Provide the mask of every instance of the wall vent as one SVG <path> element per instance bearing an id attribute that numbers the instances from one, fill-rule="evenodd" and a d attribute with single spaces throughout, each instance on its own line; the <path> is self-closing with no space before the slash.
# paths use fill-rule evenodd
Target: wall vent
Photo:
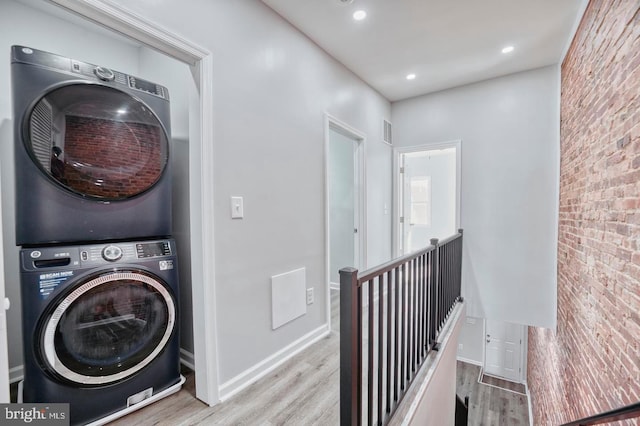
<path id="1" fill-rule="evenodd" d="M 383 141 L 388 144 L 391 145 L 393 144 L 392 139 L 392 126 L 390 122 L 386 120 L 383 120 Z"/>

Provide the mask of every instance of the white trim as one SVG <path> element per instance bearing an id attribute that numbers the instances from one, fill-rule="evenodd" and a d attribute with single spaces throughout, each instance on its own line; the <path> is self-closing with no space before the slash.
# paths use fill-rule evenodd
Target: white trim
<path id="1" fill-rule="evenodd" d="M 393 157 L 393 183 L 393 208 L 392 245 L 392 249 L 395 256 L 400 256 L 402 248 L 400 242 L 400 206 L 402 202 L 400 199 L 400 189 L 401 181 L 399 177 L 401 154 L 433 150 L 437 150 L 451 148 L 456 148 L 456 221 L 455 230 L 461 229 L 461 212 L 462 208 L 461 201 L 462 152 L 462 139 L 455 140 L 394 148 Z"/>
<path id="2" fill-rule="evenodd" d="M 483 377 L 488 377 L 517 384 L 521 384 L 525 385 L 525 391 L 526 393 L 526 385 L 525 383 L 518 382 L 514 382 L 508 379 L 489 374 L 484 374 L 484 370 L 482 368 L 478 377 L 478 383 L 487 386 L 491 387 L 505 391 L 518 394 L 519 395 L 526 396 L 525 392 L 524 394 L 520 392 L 499 386 L 483 382 Z"/>
<path id="3" fill-rule="evenodd" d="M 481 361 L 473 360 L 468 358 L 457 356 L 457 361 L 459 361 L 470 364 L 475 365 L 481 367 L 483 367 L 483 362 Z"/>
<path id="4" fill-rule="evenodd" d="M 214 186 L 213 179 L 213 106 L 213 61 L 210 52 L 137 14 L 101 0 L 48 0 L 81 16 L 173 57 L 192 65 L 192 72 L 198 86 L 199 100 L 197 106 L 191 106 L 189 115 L 198 121 L 198 126 L 190 127 L 190 178 L 192 195 L 190 199 L 191 228 L 199 231 L 192 234 L 193 314 L 195 359 L 202 360 L 196 364 L 196 397 L 211 406 L 219 402 L 216 309 L 212 309 L 216 302 L 213 215 Z"/>
<path id="5" fill-rule="evenodd" d="M 358 169 L 358 178 L 360 186 L 358 189 L 359 203 L 358 217 L 359 223 L 358 235 L 359 239 L 359 258 L 357 267 L 361 270 L 367 270 L 367 198 L 366 194 L 367 190 L 366 167 L 366 134 L 360 131 L 346 123 L 325 112 L 324 119 L 324 189 L 325 223 L 325 282 L 329 283 L 326 292 L 327 299 L 326 312 L 326 322 L 331 329 L 331 314 L 330 291 L 335 284 L 330 282 L 330 235 L 329 212 L 329 151 L 330 129 L 333 128 L 354 139 L 358 142 L 357 157 L 357 161 L 360 166 Z M 339 291 L 339 283 L 337 288 Z"/>
<path id="6" fill-rule="evenodd" d="M 191 65 L 196 65 L 204 57 L 209 55 L 207 50 L 152 22 L 137 14 L 101 0 L 48 0 L 99 25 L 124 35 L 174 58 Z"/>
<path id="7" fill-rule="evenodd" d="M 24 379 L 24 365 L 19 365 L 17 366 L 9 369 L 9 383 L 13 383 L 18 382 Z"/>
<path id="8" fill-rule="evenodd" d="M 268 374 L 299 353 L 315 343 L 329 335 L 330 331 L 328 324 L 324 325 L 308 333 L 295 341 L 226 382 L 220 385 L 220 400 L 224 401 L 230 398 Z"/>
<path id="9" fill-rule="evenodd" d="M 180 363 L 190 369 L 194 371 L 195 371 L 195 361 L 194 354 L 191 352 L 183 348 L 180 348 Z"/>

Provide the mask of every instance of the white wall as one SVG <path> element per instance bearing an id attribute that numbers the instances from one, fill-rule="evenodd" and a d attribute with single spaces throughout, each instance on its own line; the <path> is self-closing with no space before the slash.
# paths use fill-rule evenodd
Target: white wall
<path id="1" fill-rule="evenodd" d="M 556 245 L 559 151 L 558 119 L 558 75 L 556 65 L 507 76 L 394 103 L 392 109 L 396 144 L 402 147 L 462 139 L 461 226 L 464 230 L 463 295 L 468 304 L 468 315 L 475 317 L 483 317 L 523 324 L 555 328 L 556 316 Z"/>
<path id="2" fill-rule="evenodd" d="M 219 377 L 222 383 L 228 382 L 298 339 L 326 324 L 325 232 L 324 167 L 324 114 L 328 113 L 366 134 L 368 226 L 368 263 L 375 264 L 390 258 L 391 217 L 382 208 L 391 202 L 391 149 L 381 141 L 382 119 L 391 116 L 389 103 L 263 4 L 257 1 L 197 0 L 166 2 L 160 8 L 154 0 L 112 0 L 117 4 L 138 13 L 212 52 L 214 67 L 214 121 L 215 260 L 217 302 L 214 307 L 218 328 Z M 271 312 L 270 276 L 306 266 L 308 287 L 315 287 L 316 302 L 308 307 L 307 314 L 273 331 L 270 326 Z M 232 195 L 243 196 L 245 219 L 231 221 L 229 199 Z"/>
<path id="3" fill-rule="evenodd" d="M 482 318 L 466 317 L 465 321 L 462 325 L 459 338 L 459 343 L 457 353 L 457 358 L 462 361 L 478 365 L 483 365 L 484 359 L 484 346 L 485 342 L 484 335 L 484 321 Z"/>

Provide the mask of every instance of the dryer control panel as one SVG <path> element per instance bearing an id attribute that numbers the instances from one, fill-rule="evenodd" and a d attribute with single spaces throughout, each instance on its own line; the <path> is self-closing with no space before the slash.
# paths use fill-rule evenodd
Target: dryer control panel
<path id="1" fill-rule="evenodd" d="M 71 73 L 102 82 L 121 84 L 135 90 L 145 92 L 164 99 L 169 100 L 169 96 L 167 88 L 161 85 L 101 66 L 84 62 L 43 51 L 23 46 L 12 46 L 12 61 L 30 64 L 38 66 L 56 69 L 64 72 Z"/>

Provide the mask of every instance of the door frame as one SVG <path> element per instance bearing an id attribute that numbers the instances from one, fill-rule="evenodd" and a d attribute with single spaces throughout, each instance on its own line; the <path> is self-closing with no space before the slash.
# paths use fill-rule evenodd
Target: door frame
<path id="1" fill-rule="evenodd" d="M 190 150 L 189 158 L 191 250 L 195 376 L 196 380 L 196 397 L 211 406 L 220 402 L 219 394 L 216 309 L 210 309 L 216 302 L 215 264 L 213 219 L 214 215 L 214 152 L 213 123 L 209 118 L 213 116 L 213 61 L 211 52 L 159 25 L 150 21 L 139 15 L 103 0 L 48 0 L 49 2 L 72 12 L 83 18 L 121 34 L 189 65 L 197 87 L 190 92 L 189 113 L 190 120 L 189 127 Z"/>
<path id="2" fill-rule="evenodd" d="M 403 232 L 400 220 L 401 205 L 403 201 L 401 198 L 402 191 L 401 186 L 403 183 L 400 174 L 400 169 L 401 155 L 408 153 L 455 148 L 456 150 L 456 224 L 455 229 L 460 229 L 461 205 L 461 195 L 462 139 L 419 145 L 393 148 L 393 205 L 392 248 L 393 252 L 396 257 L 401 255 L 402 245 L 400 241 L 403 236 Z"/>
<path id="3" fill-rule="evenodd" d="M 366 269 L 367 265 L 366 261 L 367 257 L 366 242 L 367 227 L 366 216 L 366 158 L 365 154 L 366 134 L 333 116 L 325 112 L 324 123 L 325 136 L 324 141 L 325 207 L 325 281 L 327 285 L 327 322 L 330 326 L 331 316 L 330 309 L 331 305 L 330 300 L 331 281 L 330 274 L 330 239 L 329 208 L 329 154 L 330 130 L 333 129 L 353 139 L 357 142 L 355 157 L 355 196 L 354 202 L 358 203 L 357 210 L 358 231 L 357 236 L 358 245 L 357 250 L 358 255 L 356 261 L 359 265 L 353 265 L 362 270 Z"/>

